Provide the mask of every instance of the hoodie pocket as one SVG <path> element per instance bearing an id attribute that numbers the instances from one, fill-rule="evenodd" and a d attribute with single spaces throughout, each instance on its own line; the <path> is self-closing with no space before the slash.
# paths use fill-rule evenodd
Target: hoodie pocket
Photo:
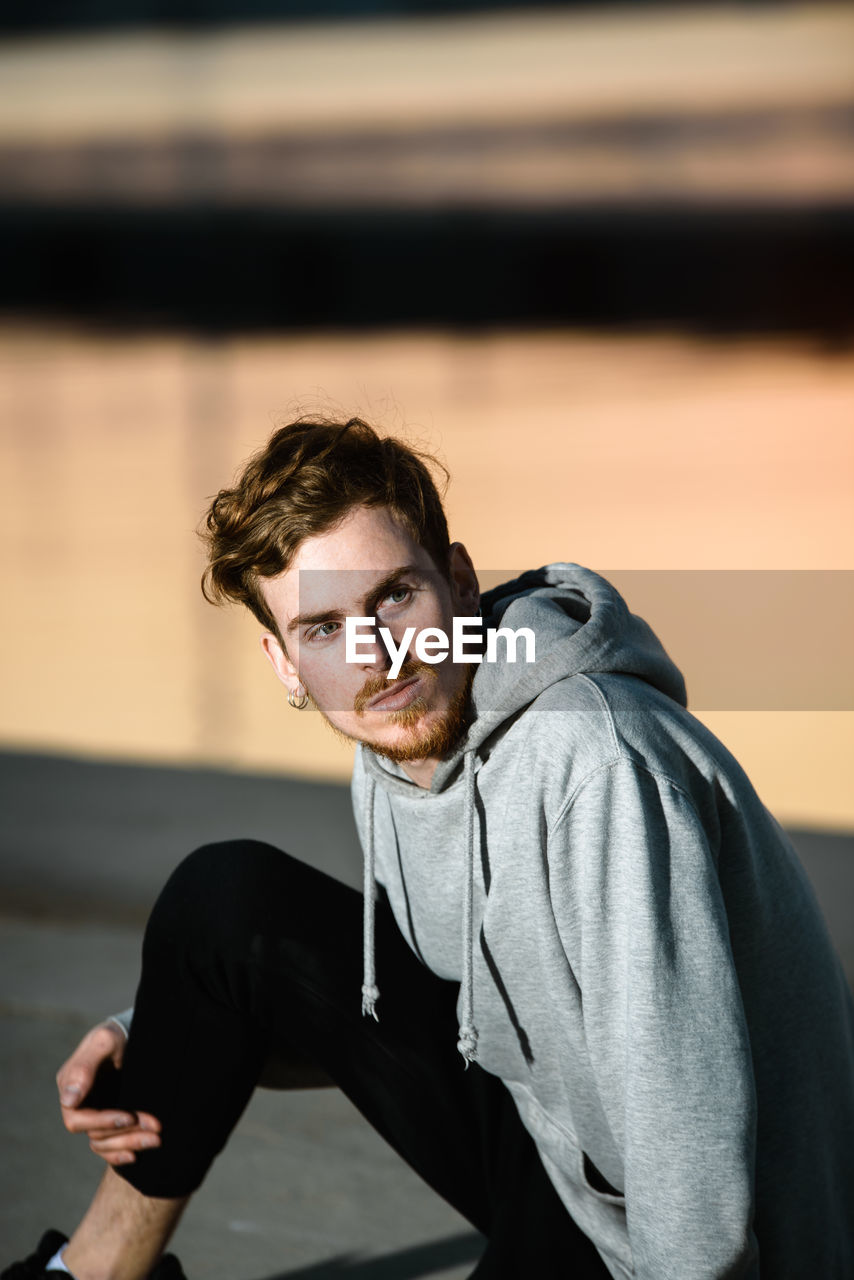
<path id="1" fill-rule="evenodd" d="M 550 1117 L 525 1087 L 515 1083 L 508 1085 L 516 1103 L 521 1119 L 536 1143 L 543 1164 L 556 1190 L 579 1227 L 595 1245 L 612 1275 L 621 1279 L 633 1276 L 632 1255 L 628 1237 L 624 1196 L 611 1187 L 584 1152 L 574 1134 Z"/>
<path id="2" fill-rule="evenodd" d="M 603 1197 L 613 1203 L 624 1204 L 625 1200 L 624 1194 L 613 1187 L 599 1170 L 587 1153 L 581 1150 L 581 1180 L 588 1190 Z"/>

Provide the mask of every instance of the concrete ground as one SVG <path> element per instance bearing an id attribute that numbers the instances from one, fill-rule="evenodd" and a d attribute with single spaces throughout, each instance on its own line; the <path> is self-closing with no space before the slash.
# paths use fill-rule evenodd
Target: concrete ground
<path id="1" fill-rule="evenodd" d="M 58 1119 L 53 1075 L 83 1032 L 97 1019 L 130 1003 L 136 981 L 140 928 L 162 880 L 187 851 L 205 841 L 241 835 L 268 839 L 350 883 L 360 882 L 359 855 L 345 787 L 200 771 L 105 765 L 33 756 L 0 755 L 0 806 L 5 818 L 0 854 L 0 1004 L 2 1084 L 0 1091 L 0 1266 L 29 1252 L 47 1225 L 70 1230 L 88 1201 L 101 1164 L 81 1141 L 67 1136 Z M 227 1148 L 181 1224 L 173 1245 L 192 1280 L 428 1280 L 459 1280 L 469 1274 L 482 1246 L 481 1238 L 402 1164 L 336 1090 L 315 1090 L 296 1093 L 257 1092 Z M 794 832 L 795 842 L 818 893 L 850 978 L 854 977 L 854 837 Z"/>

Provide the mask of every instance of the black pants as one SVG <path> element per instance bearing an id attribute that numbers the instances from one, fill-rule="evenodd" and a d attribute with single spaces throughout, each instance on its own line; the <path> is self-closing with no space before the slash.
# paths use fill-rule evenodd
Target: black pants
<path id="1" fill-rule="evenodd" d="M 248 840 L 206 846 L 189 856 L 170 877 L 155 906 L 145 934 L 141 980 L 119 1088 L 119 1106 L 152 1112 L 163 1122 L 163 1146 L 139 1154 L 120 1174 L 143 1193 L 161 1197 L 183 1196 L 197 1188 L 240 1117 L 270 1055 L 291 1053 L 323 1070 L 410 1165 L 490 1240 L 475 1277 L 600 1278 L 609 1275 L 592 1245 L 578 1229 L 557 1196 L 501 1082 L 474 1065 L 467 1071 L 457 1050 L 456 985 L 437 978 L 414 957 L 384 903 L 378 903 L 376 931 L 380 1022 L 361 1016 L 362 895 L 272 847 Z"/>

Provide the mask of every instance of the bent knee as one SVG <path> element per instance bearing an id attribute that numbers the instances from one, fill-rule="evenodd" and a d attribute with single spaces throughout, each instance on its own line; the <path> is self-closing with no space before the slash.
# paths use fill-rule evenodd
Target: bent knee
<path id="1" fill-rule="evenodd" d="M 153 908 L 146 931 L 146 940 L 164 934 L 185 936 L 201 928 L 206 931 L 213 927 L 234 927 L 243 918 L 250 920 L 257 917 L 258 910 L 281 893 L 289 864 L 293 861 L 288 854 L 264 842 L 247 839 L 211 843 L 201 846 L 184 858 L 170 875 Z"/>

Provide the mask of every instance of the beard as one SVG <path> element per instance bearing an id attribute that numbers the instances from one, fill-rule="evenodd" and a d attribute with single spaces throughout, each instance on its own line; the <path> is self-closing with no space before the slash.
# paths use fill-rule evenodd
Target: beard
<path id="1" fill-rule="evenodd" d="M 475 670 L 471 666 L 466 669 L 464 683 L 453 696 L 445 713 L 426 724 L 422 722 L 429 710 L 428 698 L 420 695 L 404 708 L 385 713 L 386 722 L 405 728 L 406 736 L 394 744 L 377 744 L 369 738 L 345 733 L 324 716 L 326 722 L 335 734 L 343 739 L 360 741 L 376 754 L 396 763 L 404 763 L 430 757 L 440 757 L 450 752 L 462 739 L 470 721 L 470 692 Z M 371 699 L 396 687 L 400 681 L 417 676 L 429 684 L 438 683 L 438 675 L 432 666 L 415 660 L 404 661 L 396 681 L 379 676 L 370 677 L 354 699 L 354 708 L 358 715 L 362 715 Z"/>

